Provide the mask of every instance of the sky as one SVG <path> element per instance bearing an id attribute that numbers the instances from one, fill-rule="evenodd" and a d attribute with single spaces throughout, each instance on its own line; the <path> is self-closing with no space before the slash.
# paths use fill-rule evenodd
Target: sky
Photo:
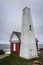
<path id="1" fill-rule="evenodd" d="M 39 41 L 39 43 L 43 43 L 43 0 L 0 0 L 0 42 L 9 42 L 9 41 L 11 34 L 13 31 L 17 31 L 21 32 L 22 18 L 23 13 L 22 15 L 23 12 L 24 11 L 22 11 L 24 7 L 28 7 L 31 8 L 32 21 L 33 23 L 34 28 L 35 36 Z"/>

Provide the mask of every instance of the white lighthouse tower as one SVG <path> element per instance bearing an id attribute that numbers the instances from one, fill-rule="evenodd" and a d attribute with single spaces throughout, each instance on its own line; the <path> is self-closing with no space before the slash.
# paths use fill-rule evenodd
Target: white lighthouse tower
<path id="1" fill-rule="evenodd" d="M 22 22 L 22 26 L 21 39 L 21 43 L 20 52 L 20 56 L 24 58 L 30 59 L 38 56 L 37 53 L 36 43 L 35 38 L 33 25 L 31 16 L 31 12 L 30 8 L 26 7 L 23 9 L 23 17 Z"/>

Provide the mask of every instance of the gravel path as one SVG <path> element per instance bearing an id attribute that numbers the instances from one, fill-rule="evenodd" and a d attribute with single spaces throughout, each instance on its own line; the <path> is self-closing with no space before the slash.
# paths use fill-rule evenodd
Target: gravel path
<path id="1" fill-rule="evenodd" d="M 3 54 L 5 55 L 0 55 L 0 59 L 4 58 L 5 57 L 10 55 L 8 54 Z"/>

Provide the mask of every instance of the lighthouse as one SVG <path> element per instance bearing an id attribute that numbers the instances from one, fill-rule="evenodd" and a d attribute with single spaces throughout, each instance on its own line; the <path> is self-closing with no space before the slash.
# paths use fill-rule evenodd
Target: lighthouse
<path id="1" fill-rule="evenodd" d="M 21 41 L 20 52 L 20 56 L 24 58 L 29 59 L 33 58 L 38 57 L 36 45 L 36 42 L 35 37 L 33 24 L 31 14 L 31 9 L 27 7 L 26 6 L 23 10 L 22 25 L 22 29 L 21 36 Z"/>

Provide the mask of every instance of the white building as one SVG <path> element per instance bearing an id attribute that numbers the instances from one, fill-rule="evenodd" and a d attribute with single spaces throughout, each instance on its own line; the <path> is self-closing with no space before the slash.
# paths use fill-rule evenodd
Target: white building
<path id="1" fill-rule="evenodd" d="M 30 8 L 26 7 L 23 9 L 23 15 L 22 24 L 22 28 L 21 37 L 21 41 L 20 54 L 21 57 L 29 59 L 32 58 L 39 56 L 37 55 L 36 42 L 35 38 L 33 25 L 31 16 L 31 12 Z"/>
<path id="2" fill-rule="evenodd" d="M 20 33 L 20 32 L 13 32 L 10 38 L 10 42 L 11 42 L 11 53 L 14 53 L 20 56 L 20 57 L 26 58 L 26 59 L 31 59 L 32 58 L 38 57 L 38 54 L 37 54 L 37 48 L 36 48 L 36 39 L 35 39 L 35 35 L 34 35 L 34 28 L 33 28 L 32 18 L 31 18 L 31 11 L 30 8 L 26 7 L 23 9 L 23 18 L 22 18 L 22 32 Z M 16 49 L 15 51 L 13 49 L 14 48 L 14 43 L 15 43 L 15 46 L 17 46 L 15 47 Z M 15 43 L 15 38 L 17 39 L 17 37 L 19 42 L 17 42 L 17 40 L 16 40 L 16 43 Z M 16 37 L 15 37 L 16 36 Z"/>

